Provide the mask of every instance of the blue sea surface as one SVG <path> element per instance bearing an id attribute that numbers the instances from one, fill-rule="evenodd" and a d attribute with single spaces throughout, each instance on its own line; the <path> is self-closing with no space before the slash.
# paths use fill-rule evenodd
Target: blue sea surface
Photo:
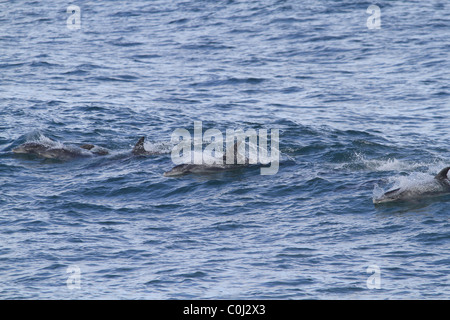
<path id="1" fill-rule="evenodd" d="M 449 123 L 450 109 L 450 2 L 443 0 L 419 1 L 329 1 L 247 0 L 59 1 L 22 1 L 0 1 L 0 299 L 449 299 L 450 243 L 449 196 L 375 206 L 372 198 L 393 187 L 418 184 L 450 165 Z M 280 166 L 275 175 L 261 175 L 258 167 L 172 178 L 162 175 L 173 167 L 171 134 L 180 127 L 193 132 L 194 121 L 201 121 L 204 129 L 279 130 Z M 110 155 L 62 161 L 12 153 L 23 142 L 50 140 L 65 144 L 90 143 L 110 149 Z M 133 156 L 130 152 L 140 136 L 146 136 L 146 149 L 157 153 L 151 156 Z M 369 29 L 367 7 L 380 6 L 380 29 Z M 80 7 L 80 29 L 70 27 L 72 4 Z"/>

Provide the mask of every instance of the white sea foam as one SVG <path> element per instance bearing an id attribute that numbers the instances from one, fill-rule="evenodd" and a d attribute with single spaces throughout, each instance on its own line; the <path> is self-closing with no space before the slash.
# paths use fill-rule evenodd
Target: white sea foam
<path id="1" fill-rule="evenodd" d="M 64 144 L 58 141 L 53 140 L 43 134 L 39 132 L 38 133 L 27 138 L 28 142 L 35 142 L 40 143 L 46 146 L 53 148 L 64 148 L 65 146 Z"/>

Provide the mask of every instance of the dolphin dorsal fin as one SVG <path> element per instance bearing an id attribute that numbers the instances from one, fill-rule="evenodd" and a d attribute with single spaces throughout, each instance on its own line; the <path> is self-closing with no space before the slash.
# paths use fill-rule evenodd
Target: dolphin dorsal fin
<path id="1" fill-rule="evenodd" d="M 445 168 L 435 176 L 435 179 L 438 180 L 442 180 L 447 179 L 447 175 L 449 170 L 450 170 L 450 167 L 447 167 Z"/>
<path id="2" fill-rule="evenodd" d="M 144 142 L 145 141 L 145 137 L 141 137 L 133 149 L 132 153 L 136 155 L 140 154 L 145 153 Z"/>

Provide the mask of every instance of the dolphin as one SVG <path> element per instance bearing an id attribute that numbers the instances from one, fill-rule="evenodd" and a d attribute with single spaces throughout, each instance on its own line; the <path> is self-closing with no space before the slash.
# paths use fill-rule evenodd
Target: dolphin
<path id="1" fill-rule="evenodd" d="M 210 173 L 215 172 L 232 169 L 249 165 L 249 160 L 246 156 L 243 164 L 233 164 L 237 162 L 238 148 L 238 143 L 234 143 L 234 160 L 232 164 L 227 164 L 227 158 L 225 153 L 222 159 L 224 164 L 213 164 L 209 165 L 205 164 L 181 164 L 177 165 L 168 171 L 163 174 L 166 177 L 171 177 L 184 175 L 190 173 Z"/>
<path id="2" fill-rule="evenodd" d="M 383 203 L 400 201 L 415 200 L 419 198 L 434 196 L 450 193 L 450 181 L 447 175 L 450 169 L 450 167 L 446 167 L 437 174 L 432 181 L 426 182 L 413 187 L 403 188 L 398 188 L 387 192 L 377 199 L 373 199 L 374 204 L 378 204 Z"/>
<path id="3" fill-rule="evenodd" d="M 67 146 L 59 144 L 51 140 L 50 143 L 36 142 L 27 142 L 11 150 L 16 154 L 30 154 L 49 159 L 55 159 L 65 161 L 77 158 L 96 156 L 105 156 L 110 154 L 108 149 L 91 144 L 83 144 L 78 147 L 74 146 Z M 156 152 L 147 151 L 144 147 L 145 137 L 141 137 L 132 150 L 132 154 L 140 156 L 143 155 L 153 155 L 158 153 Z"/>
<path id="4" fill-rule="evenodd" d="M 84 144 L 79 147 L 68 147 L 64 145 L 60 146 L 56 144 L 52 145 L 44 143 L 36 142 L 27 142 L 11 150 L 16 154 L 29 154 L 36 155 L 43 158 L 51 159 L 55 159 L 65 161 L 77 158 L 93 156 L 103 156 L 109 154 L 109 152 L 107 149 L 90 144 Z"/>

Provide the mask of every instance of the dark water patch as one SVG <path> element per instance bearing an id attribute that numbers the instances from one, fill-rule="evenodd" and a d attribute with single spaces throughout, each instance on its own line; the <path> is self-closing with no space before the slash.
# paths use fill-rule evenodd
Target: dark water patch
<path id="1" fill-rule="evenodd" d="M 39 67 L 50 68 L 54 68 L 61 67 L 61 65 L 48 62 L 44 61 L 34 61 L 28 64 L 31 67 Z"/>
<path id="2" fill-rule="evenodd" d="M 200 271 L 195 271 L 197 272 L 190 273 L 186 273 L 175 275 L 178 277 L 180 277 L 184 279 L 194 279 L 207 277 L 208 275 L 207 273 Z"/>
<path id="3" fill-rule="evenodd" d="M 111 17 L 125 17 L 125 18 L 141 16 L 142 14 L 142 12 L 138 11 L 120 11 L 110 14 Z"/>
<path id="4" fill-rule="evenodd" d="M 293 287 L 305 285 L 310 285 L 314 283 L 315 282 L 312 278 L 304 277 L 298 277 L 298 278 L 290 280 L 280 281 L 271 281 L 263 283 L 262 285 L 268 287 L 272 288 L 275 287 Z"/>
<path id="5" fill-rule="evenodd" d="M 138 54 L 131 57 L 134 59 L 142 60 L 151 59 L 160 58 L 163 56 L 156 54 Z"/>
<path id="6" fill-rule="evenodd" d="M 219 231 L 231 231 L 244 228 L 260 228 L 262 227 L 256 224 L 245 223 L 239 223 L 235 221 L 227 221 L 225 222 L 217 223 L 212 226 L 215 229 Z"/>
<path id="7" fill-rule="evenodd" d="M 193 44 L 188 44 L 182 45 L 181 44 L 180 49 L 196 51 L 200 51 L 219 50 L 230 50 L 236 48 L 233 46 L 229 46 L 218 43 L 212 42 L 207 42 L 209 43 Z"/>
<path id="8" fill-rule="evenodd" d="M 188 22 L 189 20 L 190 22 L 190 19 L 182 18 L 181 19 L 177 19 L 169 22 L 168 24 L 184 24 Z"/>
<path id="9" fill-rule="evenodd" d="M 135 42 L 117 41 L 113 41 L 109 43 L 112 45 L 122 47 L 132 47 L 141 46 L 145 44 L 141 42 Z"/>
<path id="10" fill-rule="evenodd" d="M 192 85 L 190 86 L 201 87 L 213 87 L 217 86 L 236 85 L 245 84 L 256 85 L 261 83 L 265 81 L 267 79 L 257 78 L 245 78 L 241 79 L 237 78 L 228 78 L 230 79 L 220 80 L 212 80 L 199 83 L 190 84 Z"/>
<path id="11" fill-rule="evenodd" d="M 89 79 L 97 81 L 108 82 L 131 82 L 137 79 L 138 79 L 138 77 L 130 75 L 119 75 L 115 76 L 103 76 L 93 77 L 89 78 Z"/>
<path id="12" fill-rule="evenodd" d="M 424 232 L 415 236 L 413 239 L 425 245 L 441 245 L 449 242 L 450 240 L 450 233 L 448 232 L 444 233 L 428 232 Z"/>
<path id="13" fill-rule="evenodd" d="M 18 62 L 16 63 L 4 63 L 0 64 L 0 69 L 14 68 L 23 66 L 24 65 L 26 64 L 22 62 Z"/>

